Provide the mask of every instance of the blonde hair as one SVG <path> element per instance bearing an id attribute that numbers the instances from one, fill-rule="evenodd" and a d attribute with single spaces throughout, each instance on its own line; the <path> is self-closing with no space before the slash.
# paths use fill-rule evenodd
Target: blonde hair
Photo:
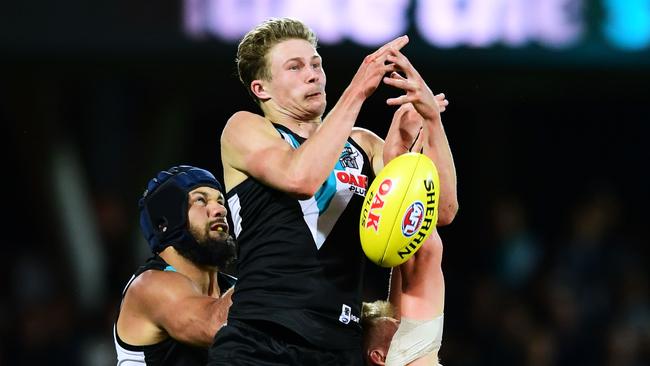
<path id="1" fill-rule="evenodd" d="M 317 46 L 317 39 L 315 33 L 305 24 L 301 21 L 289 18 L 272 18 L 263 22 L 247 33 L 240 42 L 238 46 L 236 62 L 238 71 L 239 78 L 251 96 L 257 101 L 257 98 L 250 89 L 250 85 L 252 81 L 257 79 L 270 80 L 271 76 L 267 59 L 267 54 L 272 47 L 283 41 L 290 39 L 300 39 L 308 41 L 315 49 Z"/>
<path id="2" fill-rule="evenodd" d="M 393 332 L 389 326 L 391 319 L 395 317 L 395 310 L 392 304 L 386 301 L 379 300 L 371 303 L 364 302 L 362 305 L 361 320 L 363 331 L 363 338 L 362 342 L 364 362 L 368 365 L 372 365 L 370 354 L 374 349 L 382 349 L 387 354 L 389 345 L 393 336 Z"/>
<path id="3" fill-rule="evenodd" d="M 392 304 L 386 301 L 378 300 L 370 303 L 366 302 L 362 303 L 361 319 L 364 323 L 373 321 L 379 318 L 388 317 L 395 317 L 395 310 Z"/>

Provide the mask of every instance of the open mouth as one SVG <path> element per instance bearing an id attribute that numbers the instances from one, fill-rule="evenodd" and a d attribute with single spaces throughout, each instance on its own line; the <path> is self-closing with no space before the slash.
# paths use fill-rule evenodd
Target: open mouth
<path id="1" fill-rule="evenodd" d="M 227 234 L 229 227 L 228 229 L 228 224 L 224 222 L 218 221 L 219 222 L 215 222 L 210 225 L 210 229 L 211 231 L 226 232 Z"/>

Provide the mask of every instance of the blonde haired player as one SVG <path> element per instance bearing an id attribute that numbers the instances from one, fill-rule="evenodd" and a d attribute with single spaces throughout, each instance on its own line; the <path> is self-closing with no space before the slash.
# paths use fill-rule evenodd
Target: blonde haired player
<path id="1" fill-rule="evenodd" d="M 363 267 L 363 255 L 358 234 L 348 230 L 349 223 L 358 222 L 360 209 L 368 183 L 383 166 L 384 141 L 372 132 L 354 126 L 361 108 L 382 82 L 406 91 L 406 95 L 388 100 L 389 105 L 413 103 L 425 120 L 437 113 L 437 118 L 425 132 L 441 152 L 432 158 L 450 184 L 440 210 L 440 222 L 450 222 L 456 210 L 453 162 L 440 120 L 437 100 L 399 50 L 408 43 L 408 36 L 397 37 L 366 57 L 332 109 L 324 116 L 327 103 L 325 64 L 317 51 L 316 35 L 303 23 L 294 19 L 283 18 L 266 20 L 246 34 L 238 46 L 237 63 L 240 79 L 260 108 L 262 115 L 240 110 L 229 119 L 221 135 L 221 155 L 224 179 L 238 242 L 238 280 L 229 312 L 227 325 L 220 330 L 210 350 L 209 365 L 360 365 L 362 329 L 359 323 Z M 394 71 L 403 71 L 407 78 L 386 78 Z"/>
<path id="2" fill-rule="evenodd" d="M 444 294 L 444 281 L 441 267 L 442 249 L 442 240 L 435 229 L 423 245 L 413 257 L 400 266 L 393 269 L 391 281 L 390 303 L 383 301 L 363 304 L 362 319 L 364 330 L 363 355 L 366 365 L 385 365 L 390 366 L 415 365 L 438 365 L 438 352 L 441 346 L 443 326 Z"/>

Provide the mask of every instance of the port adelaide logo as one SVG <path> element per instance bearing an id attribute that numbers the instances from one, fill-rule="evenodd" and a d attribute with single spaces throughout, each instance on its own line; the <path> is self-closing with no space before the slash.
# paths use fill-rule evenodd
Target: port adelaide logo
<path id="1" fill-rule="evenodd" d="M 339 182 L 350 185 L 347 188 L 354 193 L 361 196 L 365 196 L 368 183 L 368 178 L 362 174 L 357 174 L 344 170 L 336 171 L 336 177 Z M 339 162 L 344 169 L 349 169 L 358 170 L 359 168 L 356 158 L 359 157 L 359 153 L 347 145 L 340 157 Z"/>

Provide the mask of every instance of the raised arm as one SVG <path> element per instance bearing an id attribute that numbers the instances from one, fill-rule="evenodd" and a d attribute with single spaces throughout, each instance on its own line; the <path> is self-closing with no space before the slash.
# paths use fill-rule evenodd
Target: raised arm
<path id="1" fill-rule="evenodd" d="M 422 137 L 423 119 L 415 109 L 411 103 L 407 103 L 400 106 L 394 113 L 389 130 L 387 134 L 383 151 L 383 159 L 386 164 L 396 157 L 407 152 L 412 151 L 419 152 L 422 147 Z M 442 93 L 435 95 L 435 100 L 438 104 L 441 113 L 445 111 L 446 107 L 449 103 L 444 94 Z"/>
<path id="2" fill-rule="evenodd" d="M 241 174 L 252 176 L 272 187 L 300 197 L 311 197 L 322 184 L 338 159 L 345 143 L 350 134 L 362 105 L 366 98 L 372 94 L 386 74 L 395 70 L 395 65 L 386 62 L 388 54 L 394 54 L 408 42 L 408 37 L 404 36 L 393 40 L 365 58 L 346 90 L 320 126 L 299 148 L 293 149 L 280 139 L 278 134 L 267 120 L 264 124 L 264 118 L 245 112 L 238 112 L 228 122 L 221 137 L 222 159 L 227 190 L 243 180 Z"/>
<path id="3" fill-rule="evenodd" d="M 413 257 L 399 267 L 399 271 L 401 279 L 401 294 L 399 302 L 400 315 L 412 318 L 423 319 L 430 319 L 442 314 L 444 307 L 444 280 L 441 266 L 442 256 L 442 241 L 437 231 L 434 230 L 420 249 L 415 253 Z"/>
<path id="4" fill-rule="evenodd" d="M 385 141 L 371 131 L 363 128 L 355 127 L 351 135 L 363 148 L 370 158 L 375 175 L 379 173 L 384 166 L 394 158 L 409 151 L 420 151 L 422 143 L 421 132 L 423 122 L 422 118 L 410 103 L 401 106 L 395 112 Z M 444 111 L 449 103 L 445 98 L 443 93 L 434 96 L 441 112 Z"/>
<path id="5" fill-rule="evenodd" d="M 444 310 L 445 287 L 441 265 L 442 255 L 442 240 L 435 229 L 419 250 L 406 262 L 399 267 L 394 268 L 391 280 L 390 302 L 395 306 L 402 321 L 390 347 L 387 360 L 409 360 L 407 364 L 412 366 L 421 365 L 438 365 L 438 352 L 442 339 L 442 318 Z M 426 327 L 427 331 L 423 334 L 418 334 L 417 337 L 423 337 L 419 343 L 413 344 L 406 340 L 415 335 L 409 334 L 408 327 L 400 329 L 408 323 Z M 427 342 L 432 342 L 427 352 L 420 353 L 416 356 L 413 352 Z M 407 334 L 404 339 L 399 336 L 400 332 Z"/>
<path id="6" fill-rule="evenodd" d="M 440 108 L 432 92 L 420 75 L 410 62 L 401 52 L 397 51 L 387 57 L 388 62 L 394 63 L 405 74 L 405 78 L 396 72 L 391 73 L 390 77 L 384 77 L 384 83 L 405 90 L 405 94 L 395 98 L 387 99 L 387 104 L 401 106 L 410 103 L 422 118 L 422 129 L 421 136 L 423 153 L 432 159 L 436 166 L 440 175 L 441 187 L 439 210 L 438 226 L 446 225 L 452 222 L 458 209 L 455 166 L 440 114 Z"/>

